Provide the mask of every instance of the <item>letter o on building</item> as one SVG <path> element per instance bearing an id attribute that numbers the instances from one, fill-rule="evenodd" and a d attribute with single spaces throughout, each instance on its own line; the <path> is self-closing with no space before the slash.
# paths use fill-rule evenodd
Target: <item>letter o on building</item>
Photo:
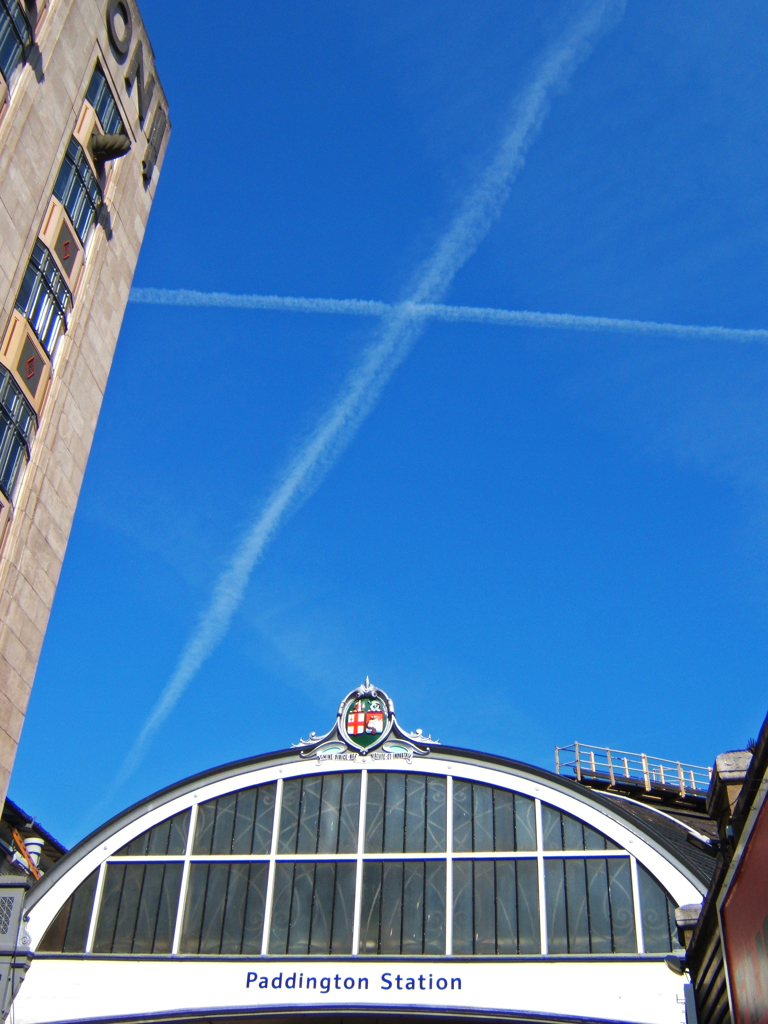
<path id="1" fill-rule="evenodd" d="M 436 982 L 437 988 L 443 990 L 447 988 L 447 980 L 444 978 L 439 978 Z"/>
<path id="2" fill-rule="evenodd" d="M 132 37 L 132 16 L 128 0 L 108 0 L 106 16 L 107 29 L 110 41 L 117 53 L 124 57 L 128 54 Z M 116 18 L 118 14 L 123 23 L 122 35 L 119 33 Z"/>
<path id="3" fill-rule="evenodd" d="M 355 984 L 353 978 L 346 978 L 344 981 L 344 987 L 348 989 L 353 989 Z"/>

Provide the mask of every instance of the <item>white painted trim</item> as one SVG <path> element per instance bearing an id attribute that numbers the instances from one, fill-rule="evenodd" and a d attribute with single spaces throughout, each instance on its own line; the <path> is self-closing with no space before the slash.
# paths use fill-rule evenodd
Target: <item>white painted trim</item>
<path id="1" fill-rule="evenodd" d="M 185 853 L 185 857 L 180 887 L 178 908 L 172 943 L 172 954 L 178 954 L 185 912 L 190 870 L 190 856 L 193 846 L 198 814 L 198 804 L 194 803 L 190 810 L 190 818 Z"/>
<path id="2" fill-rule="evenodd" d="M 639 883 L 639 874 L 637 868 L 637 861 L 635 857 L 630 857 L 631 880 L 636 931 L 636 936 L 637 950 L 639 954 L 645 954 L 644 938 Z"/>
<path id="3" fill-rule="evenodd" d="M 541 955 L 548 955 L 547 915 L 546 911 L 545 882 L 543 847 L 543 826 L 541 804 L 541 800 L 536 797 L 535 802 L 536 832 L 537 836 L 537 865 L 540 935 Z"/>
<path id="4" fill-rule="evenodd" d="M 273 829 L 271 843 L 268 874 L 267 889 L 265 901 L 264 926 L 262 941 L 261 955 L 265 957 L 268 953 L 269 939 L 270 934 L 276 864 L 276 854 L 280 828 L 280 822 L 282 806 L 283 779 L 278 777 L 275 796 L 275 805 L 273 819 Z"/>
<path id="5" fill-rule="evenodd" d="M 452 956 L 453 950 L 453 820 L 453 775 L 448 775 L 446 779 L 446 870 L 445 925 L 445 952 L 447 956 Z"/>
<path id="6" fill-rule="evenodd" d="M 360 801 L 358 821 L 358 840 L 357 851 L 355 855 L 356 867 L 354 909 L 352 947 L 352 955 L 357 956 L 359 952 L 363 877 L 363 864 L 366 822 L 367 794 L 367 770 L 361 771 L 360 792 Z"/>

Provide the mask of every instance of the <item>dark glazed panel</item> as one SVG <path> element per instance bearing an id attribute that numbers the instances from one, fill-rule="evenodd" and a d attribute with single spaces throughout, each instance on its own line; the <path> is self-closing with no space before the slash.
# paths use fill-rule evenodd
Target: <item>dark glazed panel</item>
<path id="1" fill-rule="evenodd" d="M 193 849 L 193 853 L 199 855 L 250 855 L 267 855 L 270 851 L 275 805 L 276 783 L 241 790 L 206 802 L 199 806 Z"/>
<path id="2" fill-rule="evenodd" d="M 115 855 L 120 857 L 129 856 L 166 856 L 182 856 L 185 852 L 191 811 L 187 810 L 172 817 L 145 831 L 118 850 Z"/>
<path id="3" fill-rule="evenodd" d="M 444 955 L 445 949 L 445 861 L 393 861 L 369 861 L 364 864 L 362 910 L 360 933 L 360 953 L 388 955 Z"/>
<path id="4" fill-rule="evenodd" d="M 195 863 L 191 864 L 180 949 L 182 953 L 214 955 L 261 954 L 268 870 L 268 863 L 218 863 Z"/>
<path id="5" fill-rule="evenodd" d="M 535 801 L 505 789 L 456 779 L 454 783 L 454 831 L 453 839 L 455 852 L 491 852 L 536 851 Z"/>
<path id="6" fill-rule="evenodd" d="M 444 852 L 446 848 L 446 780 L 441 777 L 416 773 L 382 772 L 368 772 L 365 853 L 421 853 Z"/>
<path id="7" fill-rule="evenodd" d="M 276 866 L 272 917 L 269 945 L 269 953 L 277 955 L 350 955 L 352 946 L 355 882 L 355 862 L 294 862 L 279 862 Z"/>
<path id="8" fill-rule="evenodd" d="M 545 880 L 548 946 L 549 953 L 637 953 L 634 910 L 629 857 L 615 858 L 553 858 L 545 860 Z"/>
<path id="9" fill-rule="evenodd" d="M 278 852 L 282 854 L 352 854 L 357 852 L 357 839 L 359 819 L 360 772 L 344 773 L 339 772 L 288 780 L 284 783 L 278 843 Z"/>
<path id="10" fill-rule="evenodd" d="M 538 868 L 536 859 L 504 860 L 462 860 L 454 861 L 453 899 L 454 907 L 453 930 L 453 954 L 458 955 L 533 955 L 540 953 L 539 899 L 538 892 Z"/>
<path id="11" fill-rule="evenodd" d="M 618 846 L 602 834 L 571 815 L 542 803 L 543 846 L 545 851 L 606 850 L 619 850 Z"/>

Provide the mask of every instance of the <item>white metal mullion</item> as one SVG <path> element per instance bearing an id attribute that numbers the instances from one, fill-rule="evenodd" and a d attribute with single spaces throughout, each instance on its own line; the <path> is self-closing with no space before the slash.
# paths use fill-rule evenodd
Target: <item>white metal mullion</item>
<path id="1" fill-rule="evenodd" d="M 271 842 L 265 908 L 261 955 L 265 956 L 268 952 L 269 935 L 271 926 L 271 918 L 275 877 L 276 855 L 282 806 L 283 778 L 278 778 L 276 783 L 275 806 L 273 821 L 273 830 Z"/>
<path id="2" fill-rule="evenodd" d="M 190 809 L 190 816 L 187 839 L 185 850 L 185 856 L 183 864 L 178 906 L 171 951 L 172 955 L 178 954 L 183 920 L 185 909 L 190 870 L 190 860 L 193 847 L 198 811 L 198 804 L 194 803 Z"/>
<path id="3" fill-rule="evenodd" d="M 94 896 L 91 916 L 85 949 L 85 953 L 91 953 L 95 936 L 96 926 L 107 867 L 107 862 L 103 862 L 100 866 Z"/>
<path id="4" fill-rule="evenodd" d="M 368 769 L 361 769 L 359 818 L 358 827 L 358 840 L 356 860 L 356 871 L 353 925 L 352 955 L 356 957 L 359 953 L 360 929 L 362 904 L 363 863 L 366 817 Z"/>
<path id="5" fill-rule="evenodd" d="M 452 955 L 453 922 L 453 793 L 453 777 L 449 774 L 446 778 L 446 896 L 445 919 L 445 951 L 447 956 Z"/>
<path id="6" fill-rule="evenodd" d="M 535 798 L 536 831 L 537 835 L 537 855 L 539 902 L 539 913 L 541 954 L 546 955 L 548 951 L 545 887 L 543 845 L 543 826 L 541 804 L 540 798 Z"/>
<path id="7" fill-rule="evenodd" d="M 636 858 L 630 854 L 630 863 L 632 883 L 634 913 L 635 915 L 637 949 L 639 954 L 645 953 L 644 938 L 642 919 L 642 911 L 640 898 L 639 881 L 639 876 Z"/>

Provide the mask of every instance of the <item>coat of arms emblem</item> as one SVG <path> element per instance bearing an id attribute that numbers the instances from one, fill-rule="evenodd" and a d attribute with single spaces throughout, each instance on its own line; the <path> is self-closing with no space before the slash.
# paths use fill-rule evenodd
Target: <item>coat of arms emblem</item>
<path id="1" fill-rule="evenodd" d="M 431 748 L 425 744 L 436 742 L 418 730 L 414 733 L 405 732 L 396 721 L 393 703 L 384 691 L 374 686 L 367 677 L 365 683 L 348 694 L 339 706 L 336 723 L 329 732 L 321 736 L 311 732 L 307 740 L 301 740 L 293 746 L 300 748 L 302 757 L 312 756 L 322 760 L 333 758 L 346 760 L 370 754 L 375 759 L 386 759 L 402 758 L 410 762 L 414 756 L 427 756 Z"/>
<path id="2" fill-rule="evenodd" d="M 388 723 L 389 714 L 383 699 L 377 696 L 354 697 L 348 702 L 343 712 L 343 726 L 350 740 L 355 744 L 364 748 L 368 748 L 381 739 Z"/>

